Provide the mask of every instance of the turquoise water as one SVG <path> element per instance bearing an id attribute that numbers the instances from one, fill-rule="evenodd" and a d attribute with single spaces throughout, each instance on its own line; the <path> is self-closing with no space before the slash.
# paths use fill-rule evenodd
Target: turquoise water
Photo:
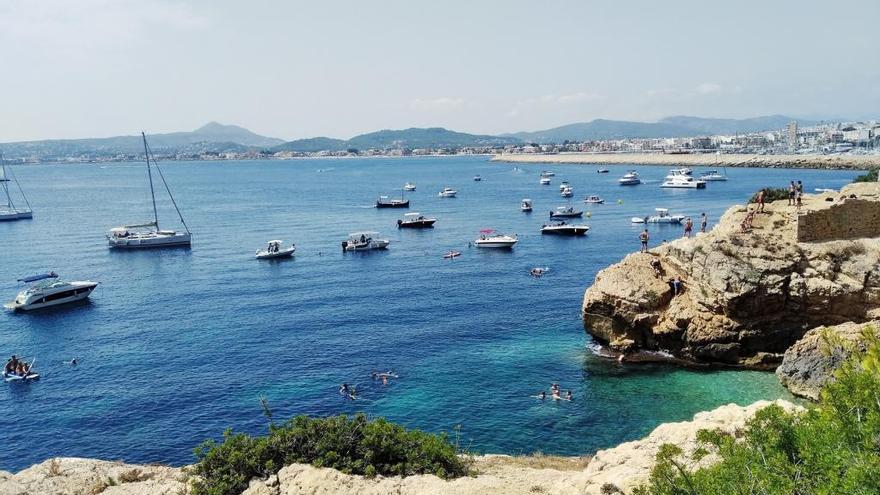
<path id="1" fill-rule="evenodd" d="M 638 230 L 628 220 L 661 206 L 695 217 L 706 210 L 711 220 L 758 188 L 801 178 L 807 188 L 838 188 L 852 179 L 856 172 L 730 168 L 731 182 L 710 184 L 706 191 L 664 191 L 658 187 L 666 169 L 636 166 L 647 183 L 626 189 L 615 185 L 624 167 L 599 175 L 592 166 L 557 166 L 553 186 L 538 186 L 539 167 L 491 163 L 480 157 L 168 163 L 163 168 L 195 238 L 192 250 L 124 252 L 108 251 L 103 235 L 112 226 L 149 219 L 149 196 L 143 164 L 34 165 L 16 171 L 35 209 L 35 220 L 0 224 L 0 296 L 10 300 L 20 288 L 15 278 L 51 269 L 69 278 L 101 281 L 89 303 L 29 314 L 0 313 L 0 353 L 37 356 L 40 382 L 0 386 L 0 411 L 8 421 L 0 433 L 0 469 L 18 469 L 54 455 L 99 457 L 137 462 L 190 463 L 192 446 L 230 427 L 255 434 L 266 430 L 258 398 L 267 397 L 277 419 L 297 414 L 322 415 L 362 411 L 430 431 L 450 431 L 460 425 L 462 444 L 477 452 L 584 454 L 643 436 L 661 422 L 687 420 L 696 412 L 721 405 L 788 396 L 771 373 L 684 370 L 664 365 L 622 365 L 597 357 L 580 319 L 580 299 L 597 272 L 638 247 Z M 588 194 L 600 194 L 608 203 L 589 207 L 592 232 L 578 239 L 541 236 L 538 231 L 550 208 L 579 201 Z M 410 209 L 439 217 L 434 230 L 396 230 L 395 223 L 403 211 L 369 207 L 379 193 L 393 194 L 406 180 L 418 184 Z M 386 253 L 341 253 L 339 245 L 349 231 L 380 230 L 393 242 Z M 512 252 L 485 251 L 467 247 L 483 227 L 519 234 L 520 241 Z M 271 263 L 252 260 L 253 252 L 275 237 L 298 243 L 295 260 Z M 541 402 L 530 397 L 553 382 L 573 391 L 572 403 Z M 371 370 L 393 369 L 401 375 L 386 387 L 370 380 Z M 357 385 L 361 398 L 347 402 L 336 391 L 342 381 Z M 652 226 L 654 242 L 681 235 L 680 229 Z M 561 179 L 575 186 L 574 202 L 558 196 Z M 174 211 L 163 198 L 159 216 L 173 228 Z M 443 200 L 436 195 L 444 185 L 459 189 L 459 198 Z M 518 202 L 528 196 L 535 201 L 535 213 L 521 214 Z M 533 266 L 548 266 L 550 272 L 539 280 L 527 274 Z M 453 261 L 440 258 L 450 248 L 464 253 Z M 74 369 L 62 363 L 75 356 L 81 363 Z"/>

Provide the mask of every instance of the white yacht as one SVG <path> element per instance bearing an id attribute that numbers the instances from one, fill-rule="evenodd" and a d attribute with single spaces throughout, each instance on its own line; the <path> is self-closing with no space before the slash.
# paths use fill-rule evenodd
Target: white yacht
<path id="1" fill-rule="evenodd" d="M 641 217 L 632 217 L 631 222 L 634 223 L 646 223 L 669 224 L 674 224 L 681 223 L 686 218 L 685 215 L 673 215 L 669 214 L 669 210 L 666 208 L 655 208 L 656 215 Z"/>
<path id="2" fill-rule="evenodd" d="M 35 275 L 18 279 L 19 282 L 27 283 L 36 282 L 32 286 L 18 294 L 14 301 L 7 303 L 5 307 L 12 310 L 34 310 L 82 300 L 88 298 L 92 291 L 97 287 L 98 283 L 90 281 L 73 281 L 69 282 L 58 279 L 58 275 L 54 272 Z"/>
<path id="3" fill-rule="evenodd" d="M 626 174 L 618 180 L 620 185 L 636 185 L 641 183 L 638 173 L 632 170 Z"/>
<path id="4" fill-rule="evenodd" d="M 444 189 L 438 193 L 438 196 L 441 197 L 452 198 L 456 197 L 457 191 L 453 189 L 448 187 L 444 187 Z"/>
<path id="5" fill-rule="evenodd" d="M 539 183 L 542 185 L 548 185 L 551 183 L 551 179 L 548 177 L 541 176 L 539 180 Z"/>
<path id="6" fill-rule="evenodd" d="M 726 175 L 718 172 L 717 170 L 709 170 L 704 172 L 699 176 L 700 180 L 709 181 L 727 181 L 728 179 Z"/>
<path id="7" fill-rule="evenodd" d="M 591 196 L 587 196 L 584 200 L 584 203 L 593 204 L 603 204 L 605 200 L 602 198 L 596 195 L 589 195 Z"/>
<path id="8" fill-rule="evenodd" d="M 0 154 L 0 171 L 2 171 L 2 176 L 0 176 L 0 183 L 5 194 L 6 200 L 5 204 L 0 204 L 0 221 L 9 221 L 33 218 L 33 213 L 28 201 L 18 181 L 12 172 L 11 168 L 7 169 L 2 154 Z M 10 182 L 14 181 L 21 196 L 27 208 L 15 207 L 10 190 Z"/>
<path id="9" fill-rule="evenodd" d="M 661 185 L 662 188 L 672 188 L 695 189 L 702 189 L 706 187 L 706 181 L 697 179 L 689 175 L 679 174 L 677 175 L 673 175 L 667 176 L 665 181 Z"/>
<path id="10" fill-rule="evenodd" d="M 560 193 L 562 197 L 566 197 L 566 198 L 574 196 L 573 195 L 573 190 L 571 187 L 567 187 L 563 189 L 562 188 L 561 193 Z"/>
<path id="11" fill-rule="evenodd" d="M 551 177 L 555 176 L 555 172 L 545 170 L 541 172 L 541 176 L 546 177 Z"/>
<path id="12" fill-rule="evenodd" d="M 416 189 L 416 185 L 412 183 L 408 182 L 404 185 L 404 190 L 407 191 L 415 191 Z"/>
<path id="13" fill-rule="evenodd" d="M 509 249 L 513 247 L 518 241 L 516 237 L 512 237 L 508 235 L 498 233 L 491 229 L 483 229 L 481 233 L 480 237 L 474 241 L 474 245 L 479 248 L 486 248 Z"/>
<path id="14" fill-rule="evenodd" d="M 583 215 L 583 211 L 577 210 L 570 206 L 558 206 L 555 210 L 550 212 L 550 218 L 571 218 L 580 217 Z"/>
<path id="15" fill-rule="evenodd" d="M 475 175 L 473 178 L 474 181 L 478 181 L 478 182 L 482 180 L 481 176 L 479 175 Z"/>
<path id="16" fill-rule="evenodd" d="M 553 234 L 558 235 L 579 236 L 584 235 L 589 231 L 590 227 L 586 225 L 578 224 L 569 224 L 565 222 L 557 222 L 559 223 L 541 225 L 541 234 Z"/>
<path id="17" fill-rule="evenodd" d="M 144 148 L 154 216 L 152 222 L 118 227 L 111 229 L 107 236 L 109 247 L 122 249 L 155 248 L 178 246 L 190 246 L 192 236 L 180 212 L 161 171 L 154 158 L 151 159 L 152 154 L 148 146 L 144 133 L 142 132 Z M 179 232 L 172 230 L 162 230 L 159 226 L 152 172 L 152 168 L 156 169 L 186 232 Z"/>
<path id="18" fill-rule="evenodd" d="M 560 188 L 559 186 L 560 191 L 562 191 L 567 188 L 569 188 L 571 187 L 569 183 L 566 181 L 564 181 L 560 183 Z"/>
<path id="19" fill-rule="evenodd" d="M 363 251 L 383 249 L 387 248 L 391 240 L 375 238 L 380 234 L 377 232 L 358 232 L 349 234 L 348 240 L 342 241 L 342 247 L 343 251 Z"/>
<path id="20" fill-rule="evenodd" d="M 255 258 L 259 260 L 268 259 L 286 258 L 294 255 L 296 249 L 294 243 L 288 246 L 284 246 L 284 241 L 280 240 L 269 240 L 265 249 L 259 250 L 255 253 Z"/>
<path id="21" fill-rule="evenodd" d="M 533 208 L 531 199 L 527 198 L 523 198 L 521 202 L 521 211 L 526 212 L 531 212 Z"/>
<path id="22" fill-rule="evenodd" d="M 693 172 L 692 168 L 684 167 L 679 168 L 671 169 L 670 168 L 669 173 L 666 177 L 666 179 L 670 179 L 675 177 L 684 176 L 691 176 Z"/>

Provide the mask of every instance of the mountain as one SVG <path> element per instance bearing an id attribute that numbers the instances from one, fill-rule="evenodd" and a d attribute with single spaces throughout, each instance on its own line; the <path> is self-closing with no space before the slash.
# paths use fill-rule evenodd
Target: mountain
<path id="1" fill-rule="evenodd" d="M 719 119 L 682 116 L 667 117 L 655 123 L 624 121 L 597 119 L 590 122 L 572 124 L 540 131 L 515 133 L 506 135 L 530 142 L 545 143 L 560 143 L 566 140 L 573 141 L 640 138 L 690 137 L 704 135 L 747 133 L 780 129 L 793 120 L 797 120 L 800 125 L 814 125 L 815 121 L 800 120 L 780 115 L 773 115 L 746 119 Z"/>
<path id="2" fill-rule="evenodd" d="M 452 131 L 442 128 L 410 128 L 402 130 L 385 130 L 359 135 L 347 140 L 341 140 L 324 137 L 296 140 L 272 148 L 273 151 L 298 151 L 303 152 L 327 150 L 334 151 L 354 148 L 360 150 L 405 148 L 409 149 L 426 148 L 457 148 L 479 146 L 493 146 L 509 144 L 517 144 L 521 142 L 518 138 L 486 135 L 477 135 Z"/>

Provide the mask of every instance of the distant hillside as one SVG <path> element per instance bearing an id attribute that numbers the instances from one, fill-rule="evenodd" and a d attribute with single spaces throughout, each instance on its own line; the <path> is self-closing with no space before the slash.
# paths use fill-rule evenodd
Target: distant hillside
<path id="1" fill-rule="evenodd" d="M 284 140 L 261 136 L 239 126 L 227 125 L 212 122 L 191 132 L 180 132 L 161 134 L 147 134 L 149 144 L 156 152 L 188 152 L 211 151 L 222 152 L 247 150 L 249 148 L 265 148 L 281 144 Z M 24 156 L 77 156 L 86 154 L 91 155 L 143 154 L 143 145 L 140 135 L 101 138 L 49 140 L 7 143 L 2 143 L 2 149 L 9 157 Z"/>
<path id="2" fill-rule="evenodd" d="M 559 143 L 566 140 L 573 141 L 642 138 L 687 137 L 705 135 L 746 133 L 782 129 L 789 121 L 798 120 L 800 125 L 812 125 L 816 122 L 795 119 L 780 115 L 744 119 L 717 119 L 682 116 L 667 117 L 655 123 L 651 123 L 597 119 L 590 122 L 572 124 L 545 130 L 530 132 L 521 132 L 507 135 L 530 142 L 547 143 Z"/>
<path id="3" fill-rule="evenodd" d="M 441 128 L 410 128 L 403 130 L 385 130 L 359 135 L 345 141 L 331 138 L 315 138 L 292 141 L 276 147 L 272 150 L 299 151 L 303 152 L 324 150 L 333 151 L 353 148 L 358 150 L 408 148 L 406 149 L 429 148 L 459 148 L 463 147 L 517 144 L 521 142 L 518 138 L 486 135 L 478 135 L 456 132 Z"/>

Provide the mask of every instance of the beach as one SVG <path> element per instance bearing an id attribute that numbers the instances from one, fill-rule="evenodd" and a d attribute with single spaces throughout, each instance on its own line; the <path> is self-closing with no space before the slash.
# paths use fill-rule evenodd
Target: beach
<path id="1" fill-rule="evenodd" d="M 833 154 L 825 155 L 759 155 L 737 154 L 711 154 L 619 153 L 560 153 L 558 154 L 498 154 L 493 157 L 491 161 L 518 163 L 629 165 L 646 165 L 743 167 L 841 169 L 862 170 L 880 167 L 880 154 L 868 155 Z"/>

